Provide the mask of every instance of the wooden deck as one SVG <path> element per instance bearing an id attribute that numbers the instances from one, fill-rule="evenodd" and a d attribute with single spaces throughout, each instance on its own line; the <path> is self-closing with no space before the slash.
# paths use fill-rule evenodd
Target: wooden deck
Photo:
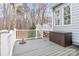
<path id="1" fill-rule="evenodd" d="M 73 46 L 74 45 L 67 47 L 63 47 L 57 44 L 51 42 L 47 40 L 49 39 L 38 39 L 36 40 L 29 40 L 25 42 L 27 43 L 22 45 L 18 43 L 20 42 L 18 41 L 17 41 L 14 47 L 13 52 L 13 56 L 79 56 L 79 47 Z"/>

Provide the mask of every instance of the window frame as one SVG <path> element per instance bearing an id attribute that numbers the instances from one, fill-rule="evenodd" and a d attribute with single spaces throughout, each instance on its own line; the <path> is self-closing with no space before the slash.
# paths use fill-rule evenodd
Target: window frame
<path id="1" fill-rule="evenodd" d="M 63 22 L 62 20 L 63 24 L 62 22 L 63 26 L 71 26 L 72 24 L 72 7 L 71 9 L 72 5 L 73 4 L 68 4 L 64 6 L 62 11 L 63 17 Z M 65 21 L 64 16 L 64 8 L 66 7 L 69 6 L 70 8 L 70 24 L 65 24 L 64 21 Z M 67 16 L 66 15 L 66 17 L 67 17 Z"/>
<path id="2" fill-rule="evenodd" d="M 61 17 L 60 12 L 61 12 L 60 9 L 56 9 L 55 11 L 54 9 L 54 26 L 62 26 L 61 25 L 61 24 L 60 15 Z M 58 17 L 60 21 L 59 20 L 60 24 L 58 24 L 56 25 L 56 16 L 55 12 L 58 11 L 59 11 L 59 17 Z"/>

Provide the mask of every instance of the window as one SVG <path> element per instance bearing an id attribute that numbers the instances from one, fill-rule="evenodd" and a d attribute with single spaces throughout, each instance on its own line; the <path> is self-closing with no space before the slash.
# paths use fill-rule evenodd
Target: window
<path id="1" fill-rule="evenodd" d="M 70 10 L 70 6 L 66 6 L 64 9 L 64 25 L 68 25 L 71 24 L 71 19 Z"/>
<path id="2" fill-rule="evenodd" d="M 55 12 L 55 25 L 60 25 L 60 11 L 58 10 L 56 11 Z"/>

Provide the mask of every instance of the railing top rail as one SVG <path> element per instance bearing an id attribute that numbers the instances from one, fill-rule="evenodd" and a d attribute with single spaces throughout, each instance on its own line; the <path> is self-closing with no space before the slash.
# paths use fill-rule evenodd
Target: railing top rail
<path id="1" fill-rule="evenodd" d="M 7 30 L 0 30 L 0 33 L 9 33 L 9 31 Z"/>
<path id="2" fill-rule="evenodd" d="M 26 30 L 23 29 L 21 30 L 15 30 L 18 31 L 32 31 L 41 30 L 43 29 L 26 29 L 28 30 L 24 29 Z"/>

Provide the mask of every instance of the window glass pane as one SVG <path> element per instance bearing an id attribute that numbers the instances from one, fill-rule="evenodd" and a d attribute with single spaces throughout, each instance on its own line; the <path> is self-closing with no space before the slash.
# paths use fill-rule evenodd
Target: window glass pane
<path id="1" fill-rule="evenodd" d="M 55 25 L 60 25 L 60 20 L 58 19 L 56 20 L 55 21 Z"/>
<path id="2" fill-rule="evenodd" d="M 70 19 L 71 21 L 70 14 L 70 7 L 68 6 L 64 8 L 64 24 L 70 24 L 71 23 Z"/>
<path id="3" fill-rule="evenodd" d="M 60 25 L 60 14 L 59 10 L 55 12 L 55 25 Z"/>
<path id="4" fill-rule="evenodd" d="M 56 11 L 56 16 L 59 16 L 59 11 Z"/>
<path id="5" fill-rule="evenodd" d="M 64 8 L 64 15 L 70 15 L 70 7 L 68 6 Z"/>
<path id="6" fill-rule="evenodd" d="M 60 25 L 60 20 L 58 20 L 58 25 Z"/>
<path id="7" fill-rule="evenodd" d="M 65 18 L 64 16 L 64 24 L 70 24 L 71 23 L 70 18 L 70 16 L 66 16 Z"/>
<path id="8" fill-rule="evenodd" d="M 70 16 L 67 17 L 68 23 L 69 25 L 71 23 L 70 18 Z"/>

